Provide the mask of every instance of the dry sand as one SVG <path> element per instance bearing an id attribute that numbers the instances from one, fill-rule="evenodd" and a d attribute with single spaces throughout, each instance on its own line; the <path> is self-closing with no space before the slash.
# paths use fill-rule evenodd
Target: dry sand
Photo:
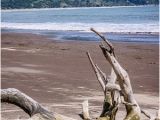
<path id="1" fill-rule="evenodd" d="M 22 91 L 43 105 L 51 111 L 55 111 L 64 115 L 78 119 L 80 119 L 79 115 L 77 115 L 81 113 L 81 104 L 85 99 L 89 99 L 90 110 L 92 115 L 98 116 L 101 111 L 103 100 L 103 94 L 101 90 L 100 86 L 92 69 L 86 55 L 86 51 L 90 51 L 91 55 L 93 59 L 102 69 L 105 72 L 109 75 L 110 73 L 110 66 L 105 59 L 102 54 L 101 50 L 99 48 L 99 42 L 82 42 L 78 41 L 63 42 L 54 41 L 46 38 L 46 37 L 38 35 L 19 33 L 2 33 L 2 41 L 1 39 L 2 47 L 1 51 L 2 53 L 2 77 L 1 82 L 2 88 L 16 88 Z M 128 72 L 130 76 L 133 89 L 136 98 L 138 102 L 142 108 L 148 110 L 153 113 L 158 110 L 158 91 L 159 87 L 158 72 L 159 61 L 158 46 L 157 44 L 119 43 L 113 43 L 115 47 L 115 51 L 117 55 L 119 61 L 122 65 Z M 15 106 L 3 103 L 1 112 L 2 114 L 2 118 L 10 120 L 19 118 L 22 119 L 29 118 L 22 110 Z M 124 114 L 124 108 L 122 104 L 121 110 L 117 117 L 120 120 Z M 145 120 L 146 118 L 143 116 Z"/>

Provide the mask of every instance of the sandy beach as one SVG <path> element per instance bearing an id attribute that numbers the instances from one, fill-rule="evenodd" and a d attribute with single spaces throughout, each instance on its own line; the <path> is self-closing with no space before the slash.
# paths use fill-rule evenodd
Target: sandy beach
<path id="1" fill-rule="evenodd" d="M 74 41 L 62 42 L 51 40 L 45 36 L 37 35 L 26 33 L 2 33 L 1 46 L 2 73 L 1 80 L 1 88 L 15 88 L 20 90 L 28 95 L 43 105 L 51 111 L 56 112 L 80 120 L 79 114 L 81 113 L 81 104 L 84 100 L 89 99 L 90 110 L 92 115 L 97 116 L 101 113 L 103 100 L 103 93 L 92 69 L 86 54 L 86 51 L 89 51 L 94 61 L 101 67 L 104 72 L 108 75 L 110 74 L 111 67 L 105 59 L 99 47 L 100 42 Z M 114 42 L 113 44 L 115 47 L 115 51 L 119 61 L 129 74 L 135 96 L 139 104 L 143 109 L 147 110 L 152 113 L 158 110 L 158 102 L 159 80 L 159 52 L 159 48 L 158 44 L 136 43 L 118 43 Z M 20 118 L 21 119 L 25 119 L 30 117 L 21 110 L 17 106 L 2 103 L 2 109 L 1 113 L 3 119 L 11 120 Z M 121 120 L 123 115 L 125 114 L 123 104 L 121 108 L 121 110 L 117 117 Z M 147 119 L 143 115 L 144 120 Z"/>

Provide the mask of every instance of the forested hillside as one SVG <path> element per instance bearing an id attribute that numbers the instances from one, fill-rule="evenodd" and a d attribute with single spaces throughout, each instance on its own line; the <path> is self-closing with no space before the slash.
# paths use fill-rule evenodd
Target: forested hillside
<path id="1" fill-rule="evenodd" d="M 117 6 L 124 5 L 122 6 L 133 5 L 142 5 L 155 4 L 159 4 L 159 0 L 1 0 L 1 8 L 4 9 L 11 9 L 28 8 L 46 8 L 63 7 L 92 7 L 109 6 Z"/>

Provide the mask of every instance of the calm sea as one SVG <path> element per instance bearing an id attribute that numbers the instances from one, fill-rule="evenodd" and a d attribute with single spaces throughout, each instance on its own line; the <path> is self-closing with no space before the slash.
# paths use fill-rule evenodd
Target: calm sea
<path id="1" fill-rule="evenodd" d="M 55 37 L 59 39 L 72 40 L 97 40 L 96 36 L 90 32 L 90 28 L 92 27 L 101 32 L 104 32 L 111 40 L 120 41 L 129 41 L 133 42 L 144 41 L 158 42 L 159 34 L 158 36 L 159 28 L 159 10 L 158 6 L 137 6 L 135 7 L 112 7 L 90 8 L 65 8 L 41 9 L 19 10 L 8 10 L 2 11 L 1 16 L 1 24 L 2 32 L 7 30 L 21 32 L 34 32 L 38 34 L 42 34 L 46 35 L 50 37 Z M 133 34 L 127 34 L 131 32 Z M 137 35 L 136 33 L 142 33 Z"/>

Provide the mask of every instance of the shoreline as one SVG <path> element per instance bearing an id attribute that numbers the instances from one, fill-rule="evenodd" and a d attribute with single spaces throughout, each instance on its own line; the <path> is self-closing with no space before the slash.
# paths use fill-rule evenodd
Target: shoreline
<path id="1" fill-rule="evenodd" d="M 66 10 L 73 9 L 88 9 L 92 8 L 90 9 L 95 8 L 117 8 L 132 7 L 139 7 L 152 6 L 156 6 L 153 4 L 149 4 L 151 5 L 140 5 L 126 6 L 109 6 L 95 7 L 76 7 L 62 8 L 33 8 L 19 9 L 3 9 L 0 11 L 5 12 L 20 11 L 32 11 L 47 10 L 58 10 L 65 9 L 63 10 L 68 9 Z"/>
<path id="2" fill-rule="evenodd" d="M 40 35 L 45 37 L 49 39 L 54 41 L 54 40 L 62 42 L 77 41 L 83 42 L 84 41 L 95 42 L 99 42 L 100 38 L 93 33 L 94 32 L 77 31 L 67 30 L 69 31 L 63 30 L 30 30 L 12 29 L 1 29 L 1 33 L 13 33 L 22 34 L 20 33 L 26 34 L 24 33 L 35 35 Z M 159 32 L 102 32 L 107 38 L 108 39 L 113 42 L 122 43 L 137 43 L 144 44 L 142 43 L 153 44 L 159 44 Z"/>
<path id="3" fill-rule="evenodd" d="M 25 31 L 29 31 L 27 32 L 32 31 L 46 31 L 61 32 L 77 32 L 88 33 L 92 33 L 92 31 L 78 30 L 48 30 L 47 29 L 45 30 L 46 29 L 42 30 L 38 29 L 40 30 L 36 29 L 38 30 L 34 29 L 21 29 L 7 28 L 1 28 L 2 33 L 3 31 L 6 32 L 4 31 L 10 32 L 15 31 L 16 34 L 16 32 L 19 33 L 18 31 L 21 31 L 23 33 L 22 31 L 24 31 L 25 34 Z M 119 34 L 137 34 L 152 35 L 159 35 L 159 32 L 102 32 L 100 33 L 104 33 Z"/>

